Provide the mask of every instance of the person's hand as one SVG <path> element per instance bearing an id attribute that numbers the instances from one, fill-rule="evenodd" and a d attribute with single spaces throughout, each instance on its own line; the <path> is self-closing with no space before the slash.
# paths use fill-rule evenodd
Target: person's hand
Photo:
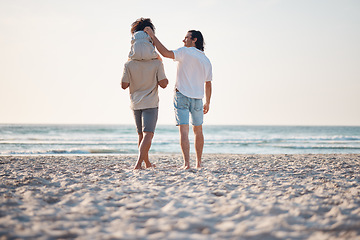
<path id="1" fill-rule="evenodd" d="M 154 31 L 148 26 L 144 28 L 144 32 L 145 32 L 152 38 L 154 35 Z"/>
<path id="2" fill-rule="evenodd" d="M 158 83 L 158 84 L 160 87 L 165 89 L 167 87 L 168 83 L 168 79 L 162 79 L 164 80 L 160 80 Z"/>
<path id="3" fill-rule="evenodd" d="M 204 114 L 208 113 L 210 105 L 209 103 L 205 103 L 203 107 L 203 112 Z"/>

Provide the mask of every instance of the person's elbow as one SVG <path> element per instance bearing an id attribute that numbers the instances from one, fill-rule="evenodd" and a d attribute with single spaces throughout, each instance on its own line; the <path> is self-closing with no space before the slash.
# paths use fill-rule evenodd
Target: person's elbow
<path id="1" fill-rule="evenodd" d="M 206 81 L 205 83 L 205 87 L 208 88 L 210 88 L 211 90 L 212 86 L 212 82 L 210 81 Z"/>
<path id="2" fill-rule="evenodd" d="M 168 79 L 162 79 L 164 80 L 160 80 L 159 83 L 160 87 L 162 88 L 166 88 L 169 82 L 168 83 Z"/>

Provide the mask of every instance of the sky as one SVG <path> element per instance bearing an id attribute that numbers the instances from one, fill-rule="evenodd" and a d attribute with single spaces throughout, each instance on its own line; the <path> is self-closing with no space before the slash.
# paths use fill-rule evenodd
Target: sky
<path id="1" fill-rule="evenodd" d="M 211 61 L 213 69 L 213 90 L 209 114 L 205 115 L 204 124 L 215 125 L 360 125 L 360 0 L 187 0 L 175 2 L 162 0 L 143 1 L 87 0 L 0 0 L 0 123 L 28 124 L 134 124 L 128 90 L 121 90 L 120 83 L 124 65 L 130 50 L 131 24 L 140 17 L 151 18 L 156 28 L 156 36 L 170 51 L 183 46 L 182 40 L 189 29 L 201 30 L 206 42 L 205 53 Z M 165 72 L 170 82 L 168 88 L 159 90 L 160 103 L 158 124 L 175 124 L 172 101 L 176 74 L 176 62 L 170 59 L 164 59 Z"/>

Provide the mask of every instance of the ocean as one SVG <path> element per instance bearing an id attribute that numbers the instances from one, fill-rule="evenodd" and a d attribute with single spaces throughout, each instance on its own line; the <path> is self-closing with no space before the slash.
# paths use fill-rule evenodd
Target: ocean
<path id="1" fill-rule="evenodd" d="M 315 154 L 338 153 L 360 153 L 360 127 L 340 126 L 238 126 L 220 125 L 213 126 L 203 125 L 205 140 L 204 153 L 249 154 L 296 154 L 311 153 Z M 2 124 L 0 128 L 0 155 L 28 155 L 51 154 L 137 154 L 137 134 L 134 125 L 24 125 Z M 158 125 L 155 134 L 150 152 L 152 154 L 181 153 L 179 142 L 178 127 L 170 125 Z M 191 145 L 191 152 L 194 153 L 194 137 L 191 132 L 190 137 Z"/>

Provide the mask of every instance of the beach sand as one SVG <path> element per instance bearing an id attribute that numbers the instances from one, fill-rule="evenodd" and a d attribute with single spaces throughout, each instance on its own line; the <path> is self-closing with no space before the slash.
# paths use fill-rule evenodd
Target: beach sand
<path id="1" fill-rule="evenodd" d="M 0 239 L 252 239 L 360 239 L 360 154 L 345 154 L 267 155 L 244 155 L 212 154 L 203 156 L 203 169 L 179 170 L 182 163 L 182 155 L 151 155 L 150 160 L 158 166 L 154 169 L 132 170 L 137 159 L 134 155 L 26 156 L 0 156 Z M 194 167 L 194 155 L 191 161 Z"/>

